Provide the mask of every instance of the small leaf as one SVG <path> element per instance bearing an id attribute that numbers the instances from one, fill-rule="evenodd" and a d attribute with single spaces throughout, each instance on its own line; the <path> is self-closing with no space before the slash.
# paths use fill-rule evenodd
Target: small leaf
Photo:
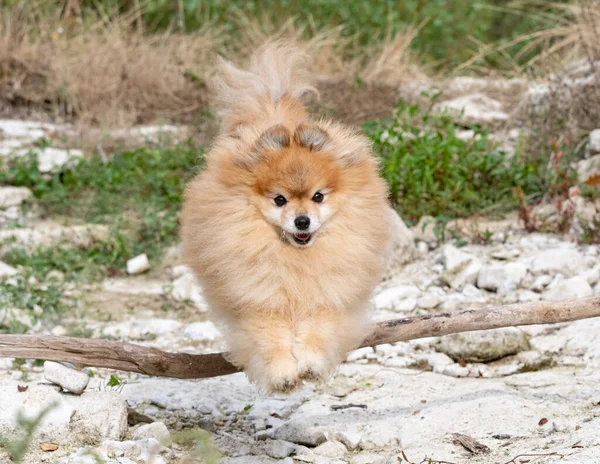
<path id="1" fill-rule="evenodd" d="M 18 385 L 18 392 L 23 392 L 27 391 L 29 387 L 27 386 Z"/>
<path id="2" fill-rule="evenodd" d="M 40 444 L 40 449 L 45 452 L 51 452 L 56 451 L 59 447 L 59 445 L 54 443 L 43 442 L 41 443 Z"/>

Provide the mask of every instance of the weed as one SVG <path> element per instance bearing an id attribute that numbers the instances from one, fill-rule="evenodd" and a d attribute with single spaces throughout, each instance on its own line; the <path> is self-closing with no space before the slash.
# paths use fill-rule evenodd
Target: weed
<path id="1" fill-rule="evenodd" d="M 24 275 L 18 275 L 8 279 L 0 280 L 0 308 L 18 308 L 26 313 L 33 319 L 44 315 L 52 317 L 62 313 L 74 307 L 75 303 L 74 299 L 66 294 L 63 287 L 55 284 L 51 284 L 40 286 L 33 280 Z M 27 330 L 26 326 L 18 321 L 9 321 L 6 326 L 0 324 L 0 333 L 23 333 Z"/>
<path id="2" fill-rule="evenodd" d="M 123 390 L 124 387 L 127 382 L 123 380 L 122 381 L 119 377 L 115 375 L 111 375 L 105 386 L 107 390 L 110 390 L 115 391 L 119 393 Z"/>
<path id="3" fill-rule="evenodd" d="M 463 140 L 457 136 L 457 127 L 448 115 L 432 115 L 416 106 L 401 105 L 392 121 L 376 121 L 365 125 L 365 130 L 374 142 L 375 149 L 381 159 L 381 173 L 390 185 L 392 202 L 404 219 L 411 223 L 417 222 L 420 217 L 425 215 L 448 218 L 465 217 L 499 205 L 505 209 L 517 206 L 512 190 L 519 185 L 526 193 L 539 193 L 541 164 L 521 159 L 518 155 L 510 156 L 494 148 L 486 132 L 474 127 L 475 136 L 470 140 Z M 442 236 L 445 228 L 436 225 Z"/>
<path id="4" fill-rule="evenodd" d="M 34 154 L 13 160 L 8 169 L 0 173 L 0 183 L 28 187 L 33 191 L 36 201 L 48 215 L 60 216 L 90 223 L 106 224 L 110 226 L 109 238 L 104 241 L 96 241 L 86 248 L 58 247 L 36 250 L 32 253 L 20 248 L 11 248 L 2 259 L 13 265 L 20 265 L 31 269 L 36 277 L 43 279 L 50 270 L 60 270 L 68 280 L 94 281 L 108 275 L 114 275 L 124 268 L 126 260 L 145 252 L 151 260 L 160 258 L 164 249 L 177 240 L 179 210 L 186 181 L 193 176 L 202 160 L 202 152 L 189 142 L 172 147 L 160 149 L 144 148 L 115 155 L 105 163 L 98 155 L 88 160 L 82 160 L 61 173 L 57 173 L 48 178 L 39 172 Z"/>

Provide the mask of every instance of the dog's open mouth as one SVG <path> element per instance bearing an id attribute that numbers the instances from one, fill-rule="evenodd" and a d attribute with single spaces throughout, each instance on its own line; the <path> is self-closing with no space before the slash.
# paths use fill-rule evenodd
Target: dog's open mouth
<path id="1" fill-rule="evenodd" d="M 294 233 L 293 236 L 294 241 L 299 244 L 304 245 L 309 243 L 312 237 L 312 233 Z"/>

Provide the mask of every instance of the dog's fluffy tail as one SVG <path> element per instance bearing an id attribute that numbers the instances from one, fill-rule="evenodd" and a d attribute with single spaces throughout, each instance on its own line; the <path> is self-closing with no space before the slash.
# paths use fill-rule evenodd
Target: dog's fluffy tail
<path id="1" fill-rule="evenodd" d="M 224 59 L 220 59 L 220 72 L 216 82 L 217 98 L 225 130 L 232 130 L 237 126 L 246 122 L 259 120 L 269 117 L 273 118 L 277 112 L 277 105 L 285 97 L 290 97 L 295 100 L 299 100 L 306 92 L 316 92 L 307 68 L 308 56 L 298 48 L 288 43 L 282 42 L 271 42 L 261 48 L 252 56 L 248 70 L 242 70 Z"/>

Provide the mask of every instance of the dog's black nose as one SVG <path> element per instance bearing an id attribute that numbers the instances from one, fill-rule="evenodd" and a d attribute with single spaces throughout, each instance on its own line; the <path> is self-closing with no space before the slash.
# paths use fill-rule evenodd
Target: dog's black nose
<path id="1" fill-rule="evenodd" d="M 310 218 L 306 216 L 297 216 L 294 222 L 296 226 L 299 230 L 305 230 L 309 228 L 310 224 Z"/>

